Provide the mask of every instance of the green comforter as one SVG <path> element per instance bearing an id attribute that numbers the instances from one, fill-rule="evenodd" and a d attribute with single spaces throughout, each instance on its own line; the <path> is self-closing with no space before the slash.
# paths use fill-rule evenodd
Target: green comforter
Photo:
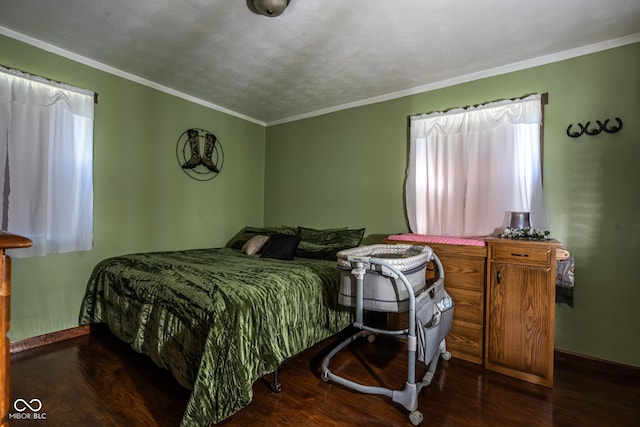
<path id="1" fill-rule="evenodd" d="M 252 400 L 252 384 L 260 377 L 275 370 L 281 362 L 347 327 L 351 319 L 350 311 L 337 304 L 339 273 L 335 262 L 302 258 L 286 261 L 249 256 L 230 248 L 218 248 L 168 252 L 135 254 L 107 259 L 96 265 L 88 283 L 79 318 L 81 323 L 107 323 L 114 334 L 140 352 L 148 355 L 158 365 L 171 371 L 178 382 L 192 391 L 181 425 L 203 427 L 223 420 L 247 405 Z"/>

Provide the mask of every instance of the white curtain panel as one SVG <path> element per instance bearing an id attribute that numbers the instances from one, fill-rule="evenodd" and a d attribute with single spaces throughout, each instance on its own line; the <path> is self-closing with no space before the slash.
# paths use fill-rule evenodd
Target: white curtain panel
<path id="1" fill-rule="evenodd" d="M 531 227 L 548 228 L 548 217 L 542 189 L 540 146 L 540 132 L 542 116 L 541 95 L 533 95 L 520 100 L 495 102 L 480 106 L 415 116 L 410 119 L 410 156 L 407 174 L 406 191 L 407 214 L 412 233 L 454 236 L 482 236 L 500 232 L 508 223 L 511 211 L 531 212 Z"/>
<path id="2" fill-rule="evenodd" d="M 92 249 L 93 243 L 93 186 L 92 179 L 94 96 L 91 92 L 52 82 L 16 71 L 0 68 L 0 167 L 0 190 L 4 189 L 3 194 L 3 226 L 8 231 L 30 238 L 34 245 L 30 248 L 11 251 L 13 258 Z"/>

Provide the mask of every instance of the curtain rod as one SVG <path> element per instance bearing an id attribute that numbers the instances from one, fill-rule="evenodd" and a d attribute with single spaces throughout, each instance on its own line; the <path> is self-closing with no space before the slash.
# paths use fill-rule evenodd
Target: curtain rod
<path id="1" fill-rule="evenodd" d="M 506 101 L 507 99 L 502 99 L 498 100 L 490 101 L 478 104 L 461 107 L 454 107 L 441 111 L 437 112 L 446 113 L 455 109 L 461 109 L 465 110 L 471 108 L 477 108 L 491 103 L 496 102 Z M 541 102 L 542 106 L 547 105 L 548 103 L 548 92 L 546 92 L 541 94 Z M 521 97 L 508 99 L 508 100 L 513 101 L 517 101 L 533 95 L 537 95 L 539 93 L 530 93 L 532 94 L 527 94 Z M 435 111 L 432 111 L 428 113 L 419 113 L 410 115 L 409 118 L 418 116 L 423 115 L 435 113 Z"/>
<path id="2" fill-rule="evenodd" d="M 0 63 L 0 67 L 9 70 L 16 71 L 20 73 L 39 78 L 43 79 L 51 83 L 65 86 L 76 87 L 68 83 L 62 82 L 43 76 L 34 74 L 12 67 L 6 66 Z M 99 97 L 98 93 L 88 89 L 80 88 L 76 88 L 82 90 L 92 92 L 94 100 L 94 104 L 98 104 Z"/>

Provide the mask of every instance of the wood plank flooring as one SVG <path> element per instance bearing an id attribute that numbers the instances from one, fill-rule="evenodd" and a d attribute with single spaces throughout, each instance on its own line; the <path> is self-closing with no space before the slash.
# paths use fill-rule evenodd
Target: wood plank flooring
<path id="1" fill-rule="evenodd" d="M 11 426 L 66 427 L 99 427 L 178 426 L 190 392 L 178 385 L 168 372 L 158 368 L 145 356 L 138 354 L 116 339 L 107 331 L 97 331 L 89 335 L 13 354 L 11 371 L 11 402 L 24 409 L 24 402 L 41 403 L 41 410 L 19 412 L 12 406 Z M 554 389 L 545 388 L 486 371 L 478 366 L 456 359 L 440 362 L 431 386 L 422 390 L 419 397 L 419 409 L 424 415 L 423 427 L 484 426 L 610 426 L 623 427 L 640 426 L 640 384 L 637 376 L 606 375 L 575 363 L 556 363 Z M 329 339 L 285 362 L 280 376 L 284 391 L 276 395 L 267 388 L 270 376 L 254 383 L 254 398 L 251 404 L 220 424 L 226 426 L 412 426 L 406 410 L 386 397 L 359 393 L 320 379 L 322 358 L 336 341 Z M 407 376 L 405 343 L 380 336 L 373 344 L 360 339 L 331 360 L 330 371 L 355 380 L 392 389 L 403 389 Z"/>

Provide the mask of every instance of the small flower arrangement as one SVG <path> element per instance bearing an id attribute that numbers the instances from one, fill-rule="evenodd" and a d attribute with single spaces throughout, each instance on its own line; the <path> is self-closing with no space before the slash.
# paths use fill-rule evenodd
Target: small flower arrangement
<path id="1" fill-rule="evenodd" d="M 533 227 L 529 228 L 516 228 L 506 227 L 502 233 L 497 236 L 503 238 L 515 239 L 528 240 L 546 240 L 550 239 L 549 234 L 551 233 L 548 231 L 544 231 L 538 228 Z"/>

